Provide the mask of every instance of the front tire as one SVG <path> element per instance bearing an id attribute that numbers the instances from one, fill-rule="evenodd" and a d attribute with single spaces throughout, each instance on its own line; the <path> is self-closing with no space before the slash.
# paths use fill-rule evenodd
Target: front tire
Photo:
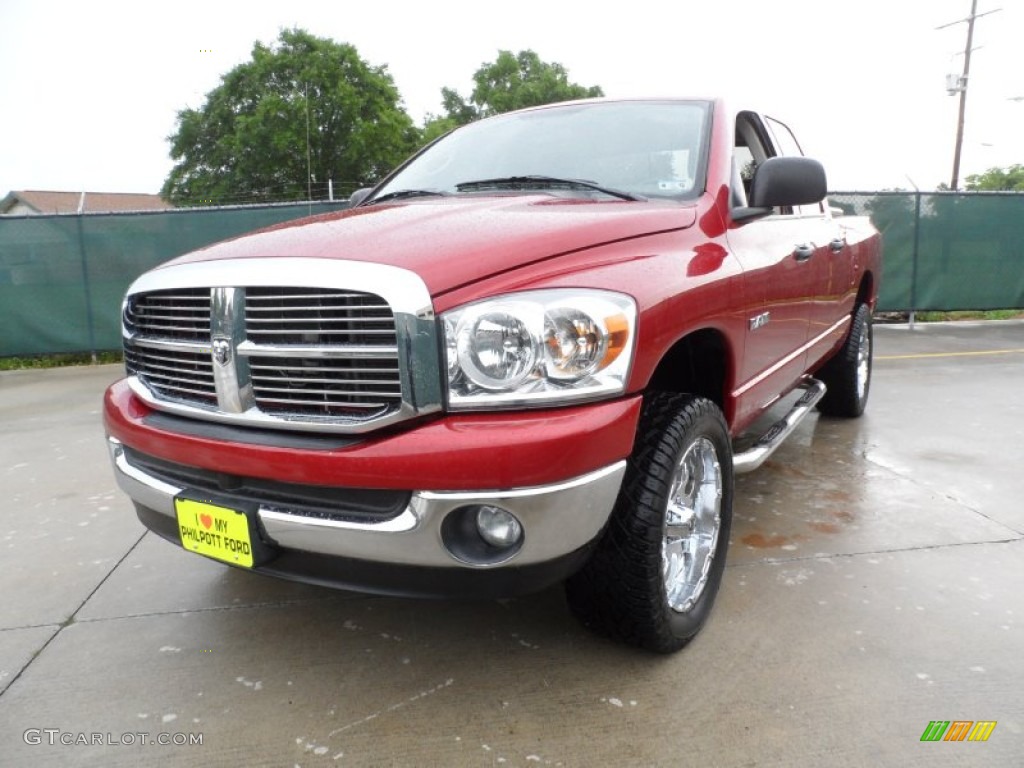
<path id="1" fill-rule="evenodd" d="M 645 402 L 634 449 L 610 522 L 591 559 L 565 586 L 570 607 L 585 625 L 624 642 L 667 654 L 679 650 L 697 634 L 708 618 L 722 578 L 730 530 L 733 489 L 732 449 L 727 427 L 719 408 L 706 398 L 655 392 Z"/>
<path id="2" fill-rule="evenodd" d="M 819 411 L 827 416 L 854 418 L 861 416 L 865 409 L 870 388 L 873 352 L 873 339 L 870 310 L 866 304 L 859 304 L 854 312 L 849 334 L 841 348 L 820 370 L 816 376 L 828 387 L 826 393 L 818 404 Z"/>

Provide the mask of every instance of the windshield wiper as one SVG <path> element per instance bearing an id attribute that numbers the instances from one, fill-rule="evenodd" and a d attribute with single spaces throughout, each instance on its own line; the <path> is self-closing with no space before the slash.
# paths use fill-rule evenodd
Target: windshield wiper
<path id="1" fill-rule="evenodd" d="M 458 192 L 491 187 L 510 187 L 522 189 L 551 189 L 555 188 L 592 190 L 624 200 L 637 201 L 646 199 L 623 191 L 601 186 L 591 181 L 576 179 L 567 179 L 541 175 L 522 175 L 463 182 L 455 185 Z"/>
<path id="2" fill-rule="evenodd" d="M 404 189 L 388 193 L 372 199 L 365 202 L 366 205 L 377 203 L 389 200 L 397 200 L 417 197 L 438 196 L 444 196 L 449 194 L 438 190 Z"/>

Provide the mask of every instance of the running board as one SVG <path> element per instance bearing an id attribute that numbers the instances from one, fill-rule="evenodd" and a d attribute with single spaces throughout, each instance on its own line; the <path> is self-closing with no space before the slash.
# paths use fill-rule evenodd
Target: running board
<path id="1" fill-rule="evenodd" d="M 804 394 L 795 402 L 792 408 L 783 418 L 776 422 L 748 449 L 734 456 L 733 461 L 734 473 L 739 474 L 753 471 L 760 467 L 813 409 L 826 392 L 825 383 L 809 377 L 798 387 L 804 390 Z"/>

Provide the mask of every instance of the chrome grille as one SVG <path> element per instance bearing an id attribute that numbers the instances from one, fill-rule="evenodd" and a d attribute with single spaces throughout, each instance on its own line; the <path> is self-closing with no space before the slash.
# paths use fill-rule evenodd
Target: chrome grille
<path id="1" fill-rule="evenodd" d="M 367 418 L 379 416 L 400 405 L 402 393 L 397 358 L 395 322 L 391 309 L 381 297 L 368 293 L 293 287 L 250 287 L 245 292 L 245 332 L 248 343 L 242 351 L 248 358 L 254 397 L 258 407 L 265 412 Z M 331 353 L 329 357 L 304 356 L 293 351 L 295 347 L 306 348 L 312 346 Z M 260 352 L 273 352 L 273 357 Z"/>
<path id="2" fill-rule="evenodd" d="M 247 340 L 257 344 L 313 344 L 324 345 L 347 344 L 359 345 L 396 343 L 394 320 L 390 307 L 380 297 L 365 293 L 289 288 L 247 288 L 245 318 Z"/>
<path id="3" fill-rule="evenodd" d="M 211 293 L 209 289 L 182 289 L 132 296 L 126 302 L 124 317 L 125 329 L 131 334 L 171 340 L 209 342 L 210 334 Z"/>
<path id="4" fill-rule="evenodd" d="M 249 364 L 256 403 L 264 412 L 313 413 L 324 416 L 341 416 L 365 418 L 385 413 L 400 403 L 402 394 L 396 353 L 373 359 L 346 360 L 334 358 L 323 359 L 294 357 L 281 358 L 249 356 Z"/>
<path id="5" fill-rule="evenodd" d="M 213 372 L 213 364 L 208 350 L 201 352 L 148 346 L 145 340 L 125 340 L 125 365 L 129 375 L 135 375 L 153 391 L 159 395 L 168 399 L 195 403 L 205 407 L 213 407 L 218 403 Z"/>
<path id="6" fill-rule="evenodd" d="M 240 390 L 251 384 L 251 401 L 244 406 L 282 418 L 341 418 L 364 421 L 381 417 L 401 407 L 402 391 L 394 316 L 383 298 L 367 293 L 309 288 L 252 287 L 238 290 L 244 323 L 244 337 L 235 347 L 235 356 L 241 358 L 235 378 L 226 381 Z M 156 292 L 130 296 L 124 312 L 126 368 L 161 398 L 208 408 L 219 408 L 217 373 L 211 353 L 211 340 L 235 329 L 222 327 L 228 320 L 214 316 L 218 289 L 207 288 Z"/>
<path id="7" fill-rule="evenodd" d="M 423 280 L 411 271 L 395 266 L 339 259 L 254 257 L 178 263 L 146 273 L 131 284 L 125 306 L 122 328 L 131 390 L 152 408 L 188 417 L 259 428 L 359 434 L 441 410 L 440 342 L 430 294 Z"/>
<path id="8" fill-rule="evenodd" d="M 211 290 L 192 288 L 130 296 L 124 307 L 125 349 L 125 364 L 128 373 L 136 376 L 153 391 L 164 398 L 193 403 L 205 407 L 214 407 L 217 401 L 212 362 L 209 351 L 211 308 Z"/>

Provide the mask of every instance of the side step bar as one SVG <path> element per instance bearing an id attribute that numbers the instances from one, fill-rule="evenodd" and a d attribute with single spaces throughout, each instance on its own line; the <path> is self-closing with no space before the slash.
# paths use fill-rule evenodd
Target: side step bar
<path id="1" fill-rule="evenodd" d="M 776 422 L 749 449 L 733 456 L 734 472 L 738 474 L 750 472 L 760 467 L 812 410 L 826 392 L 825 383 L 809 377 L 798 387 L 804 390 L 803 394 L 794 404 L 792 408 L 783 418 Z"/>

